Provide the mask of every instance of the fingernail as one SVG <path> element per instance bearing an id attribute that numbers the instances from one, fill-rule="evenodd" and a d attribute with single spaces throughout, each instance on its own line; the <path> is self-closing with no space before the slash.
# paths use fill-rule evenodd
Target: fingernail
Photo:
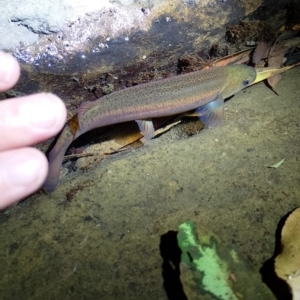
<path id="1" fill-rule="evenodd" d="M 13 186 L 24 186 L 33 184 L 38 178 L 38 174 L 40 174 L 41 165 L 41 161 L 36 158 L 31 158 L 26 155 L 21 154 L 10 158 L 5 163 L 7 167 L 6 170 L 7 181 Z"/>
<path id="2" fill-rule="evenodd" d="M 20 107 L 20 111 L 21 119 L 24 118 L 23 120 L 28 120 L 28 117 L 31 124 L 39 129 L 48 129 L 55 125 L 56 123 L 60 121 L 62 114 L 62 110 L 64 109 L 64 105 L 62 101 L 56 96 L 52 94 L 48 93 L 41 93 L 43 94 L 32 95 L 30 101 L 24 101 L 23 105 Z"/>
<path id="3" fill-rule="evenodd" d="M 10 82 L 11 76 L 13 72 L 14 68 L 15 60 L 12 56 L 6 53 L 2 52 L 0 52 L 0 82 L 4 83 L 6 84 Z"/>

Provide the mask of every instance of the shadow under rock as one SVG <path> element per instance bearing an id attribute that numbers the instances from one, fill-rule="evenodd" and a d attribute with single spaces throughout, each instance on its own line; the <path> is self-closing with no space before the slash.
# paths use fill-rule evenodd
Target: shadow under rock
<path id="1" fill-rule="evenodd" d="M 181 251 L 178 245 L 177 238 L 177 232 L 173 231 L 170 231 L 165 234 L 161 236 L 160 249 L 161 256 L 163 260 L 162 267 L 163 284 L 167 295 L 168 299 L 173 300 L 188 300 L 183 290 L 182 284 L 180 280 L 180 271 Z"/>

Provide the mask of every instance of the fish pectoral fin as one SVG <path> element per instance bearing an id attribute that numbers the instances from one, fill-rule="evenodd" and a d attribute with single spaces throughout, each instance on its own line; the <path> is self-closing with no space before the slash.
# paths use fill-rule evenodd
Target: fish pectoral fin
<path id="1" fill-rule="evenodd" d="M 96 104 L 93 103 L 95 102 L 89 101 L 85 102 L 84 102 L 79 106 L 78 111 L 78 120 L 80 120 L 83 115 Z"/>
<path id="2" fill-rule="evenodd" d="M 209 127 L 213 127 L 218 125 L 221 121 L 224 115 L 224 100 L 222 99 L 217 99 L 215 100 L 210 102 L 196 109 L 196 113 L 201 121 L 202 122 L 203 122 L 205 126 Z"/>
<path id="3" fill-rule="evenodd" d="M 137 123 L 141 132 L 145 138 L 146 140 L 150 140 L 154 135 L 154 128 L 152 120 L 136 120 Z"/>

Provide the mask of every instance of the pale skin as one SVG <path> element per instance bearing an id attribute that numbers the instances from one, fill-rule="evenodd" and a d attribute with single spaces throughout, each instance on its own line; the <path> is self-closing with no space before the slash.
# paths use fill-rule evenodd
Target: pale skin
<path id="1" fill-rule="evenodd" d="M 48 163 L 44 154 L 38 150 L 30 146 L 54 136 L 62 129 L 66 119 L 66 109 L 64 103 L 55 95 L 48 93 L 41 93 L 18 98 L 9 99 L 0 101 L 0 209 L 3 209 L 38 190 L 44 182 L 48 172 Z M 15 85 L 20 75 L 20 68 L 18 62 L 11 56 L 0 51 L 0 92 L 6 91 Z"/>

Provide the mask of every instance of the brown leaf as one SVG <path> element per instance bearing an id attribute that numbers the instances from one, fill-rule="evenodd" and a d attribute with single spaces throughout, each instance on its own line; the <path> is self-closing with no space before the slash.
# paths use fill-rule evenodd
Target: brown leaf
<path id="1" fill-rule="evenodd" d="M 281 40 L 275 43 L 271 49 L 270 50 L 269 57 L 268 61 L 271 57 L 275 57 L 279 55 L 280 55 L 283 57 L 287 50 L 291 48 L 296 47 L 300 44 L 300 38 L 298 37 L 294 38 L 293 38 L 286 40 Z"/>
<path id="2" fill-rule="evenodd" d="M 260 42 L 255 49 L 252 58 L 252 63 L 256 65 L 263 59 L 267 57 L 270 48 L 270 44 L 265 42 Z"/>
<path id="3" fill-rule="evenodd" d="M 248 49 L 226 56 L 221 58 L 214 61 L 213 62 L 213 66 L 225 66 L 229 64 L 241 64 L 246 62 L 249 61 L 249 55 L 252 50 L 253 49 Z"/>
<path id="4" fill-rule="evenodd" d="M 283 60 L 284 52 L 282 52 L 277 55 L 269 58 L 268 61 L 268 66 L 278 68 L 282 66 L 283 62 Z M 267 79 L 268 83 L 274 92 L 279 95 L 280 94 L 276 91 L 275 87 L 281 79 L 281 74 L 277 74 Z"/>
<path id="5" fill-rule="evenodd" d="M 268 83 L 274 92 L 279 95 L 279 94 L 275 88 L 275 87 L 277 84 L 281 79 L 281 74 L 276 74 L 278 75 L 275 75 L 271 77 L 270 77 L 267 79 Z"/>
<path id="6" fill-rule="evenodd" d="M 281 243 L 282 247 L 281 252 L 275 259 L 275 271 L 278 277 L 284 280 L 290 287 L 293 295 L 293 299 L 299 299 L 300 295 L 300 234 L 299 236 L 300 228 L 300 208 L 298 208 L 292 212 L 287 219 L 281 233 Z"/>

